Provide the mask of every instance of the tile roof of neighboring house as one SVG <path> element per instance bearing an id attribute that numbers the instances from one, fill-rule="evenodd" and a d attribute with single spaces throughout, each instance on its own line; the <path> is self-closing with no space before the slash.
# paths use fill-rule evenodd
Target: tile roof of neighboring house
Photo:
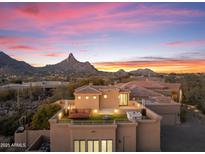
<path id="1" fill-rule="evenodd" d="M 141 87 L 136 86 L 134 87 L 131 89 L 130 88 L 131 93 L 131 97 L 143 97 L 158 96 L 162 96 L 162 95 L 158 93 L 148 89 Z"/>
<path id="2" fill-rule="evenodd" d="M 101 94 L 101 91 L 97 90 L 97 89 L 92 87 L 88 85 L 89 86 L 78 87 L 80 88 L 75 89 L 75 93 L 90 93 Z"/>
<path id="3" fill-rule="evenodd" d="M 151 89 L 160 88 L 158 89 L 171 86 L 169 85 L 173 86 L 170 88 L 179 88 L 180 86 L 180 84 L 175 84 L 169 83 L 165 85 L 167 86 L 163 85 L 160 85 L 158 81 L 152 81 L 151 82 L 147 81 L 132 81 L 127 83 L 121 84 L 122 83 L 116 85 L 122 88 L 126 88 L 130 89 L 131 93 L 130 94 L 131 97 L 139 97 L 152 101 L 154 104 L 154 102 L 161 103 L 170 103 L 175 101 L 172 101 L 171 97 L 165 96 L 164 95 L 153 90 Z M 157 83 L 155 84 L 154 82 L 155 82 Z M 161 83 L 163 84 L 163 82 Z M 154 87 L 156 88 L 153 88 Z"/>
<path id="4" fill-rule="evenodd" d="M 102 91 L 111 89 L 115 89 L 120 91 L 121 92 L 129 92 L 129 90 L 122 88 L 120 88 L 115 86 L 109 85 L 111 86 L 105 86 L 91 85 L 88 85 L 80 87 L 75 90 L 75 93 L 99 93 L 99 95 Z"/>
<path id="5" fill-rule="evenodd" d="M 143 87 L 149 89 L 164 89 L 179 90 L 179 89 L 181 85 L 180 83 L 166 83 L 161 81 L 145 80 L 139 80 L 137 81 L 133 81 L 126 83 L 122 83 L 116 84 L 120 87 L 124 87 L 123 88 L 127 87 L 128 88 L 132 88 L 136 86 L 141 87 Z"/>

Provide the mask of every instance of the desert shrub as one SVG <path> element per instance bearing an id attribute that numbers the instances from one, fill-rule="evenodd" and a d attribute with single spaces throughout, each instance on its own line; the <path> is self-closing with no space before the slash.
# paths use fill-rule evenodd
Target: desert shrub
<path id="1" fill-rule="evenodd" d="M 4 102 L 9 100 L 13 100 L 16 99 L 16 91 L 11 89 L 8 89 L 4 90 L 0 90 L 0 101 L 4 101 Z"/>
<path id="2" fill-rule="evenodd" d="M 36 113 L 34 115 L 32 119 L 32 125 L 34 129 L 49 129 L 50 125 L 49 127 L 49 124 L 48 120 L 59 110 L 60 110 L 60 106 L 58 105 L 49 104 L 45 104 L 41 106 L 40 106 Z"/>
<path id="3" fill-rule="evenodd" d="M 14 135 L 14 133 L 16 130 L 18 126 L 18 122 L 19 116 L 13 115 L 15 116 L 4 117 L 6 118 L 1 119 L 0 124 L 1 122 L 0 129 L 0 134 L 4 135 L 5 136 L 10 136 Z"/>

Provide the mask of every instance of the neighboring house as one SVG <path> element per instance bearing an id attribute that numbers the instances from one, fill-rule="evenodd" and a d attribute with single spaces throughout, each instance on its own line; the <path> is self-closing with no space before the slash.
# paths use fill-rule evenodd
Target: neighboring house
<path id="1" fill-rule="evenodd" d="M 115 85 L 121 88 L 125 88 L 129 90 L 130 90 L 130 99 L 135 99 L 141 102 L 143 100 L 148 108 L 152 110 L 163 117 L 161 123 L 163 125 L 175 125 L 180 123 L 180 103 L 182 100 L 182 94 L 181 85 L 178 83 L 166 83 L 162 81 L 150 78 L 145 78 L 147 79 L 141 79 L 136 81 L 132 81 L 127 83 L 122 83 Z"/>
<path id="2" fill-rule="evenodd" d="M 75 100 L 63 101 L 59 101 L 60 105 L 64 104 L 64 108 L 61 110 L 49 120 L 50 124 L 50 137 L 51 151 L 68 151 L 79 152 L 88 151 L 90 152 L 109 151 L 160 151 L 160 123 L 161 117 L 155 113 L 135 101 L 129 101 L 129 90 L 124 89 L 113 86 L 98 86 L 88 85 L 76 89 L 74 94 L 75 96 Z M 146 110 L 146 115 L 139 119 L 133 122 L 129 121 L 126 115 L 127 111 L 132 111 L 139 112 L 142 108 Z"/>

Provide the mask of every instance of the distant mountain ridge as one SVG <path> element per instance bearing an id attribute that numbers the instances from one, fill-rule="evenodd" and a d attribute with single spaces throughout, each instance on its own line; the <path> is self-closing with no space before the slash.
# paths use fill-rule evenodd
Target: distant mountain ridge
<path id="1" fill-rule="evenodd" d="M 15 59 L 12 58 L 6 54 L 4 52 L 0 51 L 0 73 L 3 74 L 3 73 L 19 75 L 17 74 L 23 74 L 48 73 L 62 73 L 77 74 L 81 73 L 86 74 L 102 74 L 109 74 L 109 72 L 105 72 L 99 71 L 91 64 L 88 62 L 81 62 L 76 59 L 71 52 L 68 57 L 68 58 L 56 64 L 51 65 L 47 65 L 43 67 L 34 67 L 27 63 L 23 61 L 19 61 Z M 129 74 L 140 75 L 153 75 L 157 74 L 157 73 L 151 70 L 152 69 L 140 69 L 128 72 L 127 72 L 122 69 L 118 71 L 113 73 L 118 76 L 125 76 Z"/>
<path id="2" fill-rule="evenodd" d="M 88 62 L 80 62 L 77 60 L 75 58 L 72 53 L 70 53 L 67 59 L 64 60 L 59 63 L 52 65 L 45 65 L 47 66 L 40 68 L 45 71 L 58 72 L 75 73 L 89 73 L 93 74 L 98 72 L 98 70 L 92 65 Z"/>
<path id="3" fill-rule="evenodd" d="M 35 70 L 35 68 L 27 63 L 23 61 L 19 61 L 15 59 L 12 58 L 6 54 L 4 52 L 0 51 L 0 73 L 7 73 L 14 74 L 18 73 L 16 74 L 27 73 L 33 73 Z"/>
<path id="4" fill-rule="evenodd" d="M 62 72 L 67 73 L 87 73 L 94 74 L 98 72 L 98 70 L 92 65 L 88 62 L 80 62 L 76 60 L 72 53 L 69 54 L 68 58 L 59 63 L 52 65 L 47 65 L 44 67 L 34 67 L 25 62 L 14 59 L 9 56 L 3 52 L 1 50 L 0 55 L 0 73 L 20 74 L 25 74 L 40 73 L 44 73 L 48 72 L 51 73 L 53 72 L 58 73 Z"/>
<path id="5" fill-rule="evenodd" d="M 132 71 L 129 72 L 132 74 L 136 74 L 134 75 L 138 74 L 143 75 L 149 75 L 147 76 L 152 75 L 156 75 L 157 73 L 150 69 L 146 68 L 144 69 L 139 69 Z"/>

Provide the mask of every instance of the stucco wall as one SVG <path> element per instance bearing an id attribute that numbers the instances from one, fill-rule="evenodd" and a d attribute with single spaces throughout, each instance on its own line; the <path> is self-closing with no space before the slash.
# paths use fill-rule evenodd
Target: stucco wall
<path id="1" fill-rule="evenodd" d="M 64 151 L 64 152 L 68 151 L 72 152 L 73 150 L 73 141 L 82 139 L 83 140 L 95 139 L 96 140 L 109 139 L 113 140 L 113 148 L 114 152 L 116 148 L 115 146 L 116 130 L 116 125 L 77 125 L 61 124 L 50 121 L 51 123 L 51 133 L 50 137 L 51 145 L 51 151 L 58 152 Z"/>
<path id="2" fill-rule="evenodd" d="M 99 109 L 99 95 L 93 94 L 76 94 L 75 97 L 75 107 L 78 108 L 88 108 L 95 109 Z M 82 97 L 80 98 L 82 99 L 78 99 L 78 96 Z M 97 99 L 93 99 L 94 95 L 96 98 Z M 86 97 L 87 96 L 90 98 L 86 99 Z"/>
<path id="3" fill-rule="evenodd" d="M 51 121 L 50 119 L 50 145 L 51 151 L 56 152 L 61 152 L 65 151 L 63 152 L 69 151 L 67 152 L 71 151 L 70 134 L 71 136 L 70 129 L 69 125 L 63 124 L 61 124 L 55 123 L 55 120 Z"/>
<path id="4" fill-rule="evenodd" d="M 108 90 L 104 90 L 102 95 L 100 97 L 100 109 L 107 108 L 118 108 L 119 104 L 119 96 L 118 98 L 119 94 L 119 91 L 115 89 L 106 89 Z M 105 95 L 107 95 L 107 98 L 102 97 Z"/>
<path id="5" fill-rule="evenodd" d="M 178 103 L 169 103 L 165 104 L 159 104 L 147 105 L 148 108 L 152 110 L 158 114 L 162 116 L 161 124 L 164 125 L 175 125 L 180 123 L 180 116 L 179 118 L 180 110 L 180 104 Z"/>
<path id="6" fill-rule="evenodd" d="M 137 151 L 160 151 L 160 120 L 149 120 L 143 121 L 143 120 L 140 122 L 138 122 L 137 135 L 136 133 L 137 139 L 136 143 Z"/>
<path id="7" fill-rule="evenodd" d="M 116 151 L 115 143 L 116 135 L 116 125 L 74 125 L 72 126 L 71 127 L 71 141 L 76 140 L 81 140 L 79 139 L 86 140 L 99 140 L 108 139 L 113 141 L 113 151 Z M 71 144 L 73 151 L 73 141 Z M 83 133 L 82 131 L 83 129 Z"/>
<path id="8" fill-rule="evenodd" d="M 31 145 L 38 137 L 42 135 L 46 137 L 50 138 L 50 130 L 25 130 L 24 132 L 20 133 L 15 133 L 14 137 L 15 139 L 15 143 L 26 143 L 27 147 Z"/>
<path id="9" fill-rule="evenodd" d="M 137 125 L 139 124 L 133 123 L 126 123 L 124 124 L 118 124 L 117 131 L 116 130 L 117 135 L 116 140 L 116 146 L 117 152 L 136 152 L 136 140 L 138 137 L 136 134 Z"/>

